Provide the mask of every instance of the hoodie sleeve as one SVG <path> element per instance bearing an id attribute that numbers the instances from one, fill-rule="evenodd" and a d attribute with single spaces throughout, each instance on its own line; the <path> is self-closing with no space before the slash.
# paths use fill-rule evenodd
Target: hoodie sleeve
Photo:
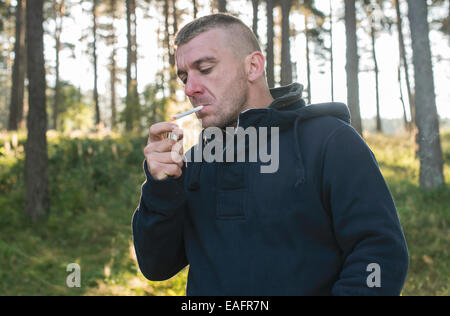
<path id="1" fill-rule="evenodd" d="M 335 235 L 342 254 L 342 266 L 339 277 L 332 289 L 332 295 L 400 295 L 406 277 L 409 261 L 407 246 L 392 197 L 373 153 L 357 132 L 350 125 L 343 125 L 333 132 L 328 139 L 325 147 L 323 177 L 323 189 L 326 205 L 331 212 Z"/>
<path id="2" fill-rule="evenodd" d="M 187 265 L 187 261 L 184 248 L 183 229 L 183 224 L 184 214 L 186 207 L 186 201 L 183 188 L 185 169 L 183 165 L 183 176 L 177 179 L 169 178 L 161 181 L 153 179 L 148 170 L 146 162 L 144 162 L 144 168 L 147 180 L 142 187 L 142 192 L 139 206 L 133 215 L 132 224 L 134 244 L 138 263 L 141 271 L 146 278 L 153 281 L 159 281 L 168 279 L 176 274 Z"/>

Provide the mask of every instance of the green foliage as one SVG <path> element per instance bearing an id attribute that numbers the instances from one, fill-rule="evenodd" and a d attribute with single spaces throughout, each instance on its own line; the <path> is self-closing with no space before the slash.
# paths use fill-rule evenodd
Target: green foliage
<path id="1" fill-rule="evenodd" d="M 139 96 L 133 97 L 133 93 L 124 100 L 128 104 L 121 114 L 120 120 L 125 123 L 125 130 L 130 131 L 135 131 L 140 132 L 144 129 L 146 130 L 149 126 L 157 122 L 163 121 L 168 119 L 167 114 L 167 107 L 170 99 L 164 95 L 164 85 L 163 83 L 164 79 L 162 73 L 158 73 L 156 76 L 156 82 L 152 84 L 147 85 L 142 95 L 143 101 L 141 106 L 138 105 L 142 102 L 139 100 L 134 100 Z"/>
<path id="2" fill-rule="evenodd" d="M 450 242 L 450 188 L 448 184 L 450 180 L 450 131 L 441 135 L 444 158 L 444 172 L 447 186 L 434 191 L 428 192 L 422 190 L 418 187 L 419 163 L 414 157 L 414 148 L 411 137 L 388 137 L 381 135 L 370 135 L 367 140 L 375 155 L 394 199 L 407 242 L 410 255 L 410 267 L 403 295 L 450 295 L 450 252 L 448 246 Z"/>
<path id="3" fill-rule="evenodd" d="M 121 114 L 121 121 L 125 122 L 125 127 L 126 131 L 140 131 L 142 127 L 140 119 L 141 119 L 141 110 L 139 96 L 137 93 L 137 84 L 136 80 L 132 80 L 130 84 L 129 90 L 125 99 L 125 108 Z"/>
<path id="4" fill-rule="evenodd" d="M 127 255 L 131 240 L 131 217 L 139 197 L 139 185 L 144 181 L 142 170 L 144 138 L 125 139 L 109 137 L 105 139 L 85 138 L 50 137 L 48 149 L 49 154 L 50 174 L 51 210 L 47 222 L 35 226 L 24 216 L 24 176 L 23 172 L 24 158 L 23 153 L 5 145 L 8 139 L 2 141 L 0 156 L 0 208 L 1 212 L 0 221 L 1 232 L 0 245 L 0 294 L 21 294 L 72 295 L 89 294 L 90 290 L 97 287 L 99 281 L 105 279 L 104 270 L 106 264 L 110 263 L 112 271 L 111 279 L 130 270 L 137 276 L 137 268 L 135 262 Z M 66 266 L 72 262 L 80 263 L 82 270 L 82 289 L 70 289 L 65 286 Z M 20 139 L 19 146 L 23 146 L 24 140 Z"/>
<path id="5" fill-rule="evenodd" d="M 436 28 L 445 35 L 450 36 L 450 13 L 449 15 L 450 7 L 450 3 L 446 0 L 432 0 L 429 9 L 439 13 L 436 17 L 433 13 L 432 16 L 432 20 L 430 24 L 431 28 Z"/>
<path id="6" fill-rule="evenodd" d="M 188 268 L 169 280 L 162 282 L 149 282 L 140 273 L 136 262 L 132 244 L 131 219 L 140 197 L 140 187 L 145 179 L 142 168 L 143 157 L 142 151 L 146 138 L 128 138 L 109 136 L 103 139 L 94 137 L 72 138 L 57 135 L 49 137 L 50 188 L 52 200 L 50 214 L 47 221 L 34 226 L 24 215 L 24 153 L 25 135 L 20 134 L 17 142 L 11 134 L 4 135 L 0 137 L 0 277 L 0 295 L 184 295 Z M 423 192 L 418 187 L 418 162 L 414 157 L 414 147 L 411 137 L 368 135 L 367 140 L 376 157 L 394 198 L 407 242 L 411 258 L 409 273 L 402 295 L 449 295 L 450 255 L 448 245 L 450 241 L 449 229 L 450 221 L 450 190 L 448 186 L 432 192 Z M 81 265 L 81 289 L 66 288 L 66 265 L 73 262 Z M 450 132 L 442 135 L 446 182 L 450 182 Z"/>
<path id="7" fill-rule="evenodd" d="M 60 102 L 58 110 L 58 129 L 63 132 L 67 132 L 75 130 L 88 131 L 94 126 L 94 107 L 86 102 L 85 101 L 83 95 L 79 89 L 68 82 L 60 82 Z M 49 117 L 53 117 L 53 106 L 49 106 L 53 104 L 54 93 L 51 93 L 48 98 L 48 113 Z"/>
<path id="8" fill-rule="evenodd" d="M 13 8 L 10 3 L 10 1 L 0 0 L 0 32 L 3 32 L 4 30 L 4 25 L 6 20 L 11 18 L 14 14 L 13 13 Z"/>
<path id="9" fill-rule="evenodd" d="M 142 115 L 146 120 L 148 126 L 157 122 L 162 121 L 167 119 L 167 106 L 170 99 L 164 95 L 163 75 L 160 72 L 157 76 L 157 80 L 156 83 L 147 85 L 145 89 L 143 94 L 144 100 L 142 111 L 143 111 Z"/>

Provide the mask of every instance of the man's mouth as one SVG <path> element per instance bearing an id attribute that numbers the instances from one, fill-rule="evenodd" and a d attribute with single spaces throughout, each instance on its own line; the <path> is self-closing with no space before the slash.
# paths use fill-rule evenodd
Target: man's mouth
<path id="1" fill-rule="evenodd" d="M 200 104 L 195 107 L 202 106 L 203 106 L 203 109 L 198 112 L 199 113 L 203 113 L 208 106 L 209 108 L 210 104 L 208 103 L 202 103 L 204 104 Z"/>
<path id="2" fill-rule="evenodd" d="M 203 107 L 200 111 L 196 112 L 196 114 L 198 118 L 202 118 L 205 114 L 205 113 L 207 110 L 207 108 L 211 105 L 207 103 L 203 103 L 205 104 L 199 104 L 194 107 L 196 108 L 200 106 L 204 106 Z"/>

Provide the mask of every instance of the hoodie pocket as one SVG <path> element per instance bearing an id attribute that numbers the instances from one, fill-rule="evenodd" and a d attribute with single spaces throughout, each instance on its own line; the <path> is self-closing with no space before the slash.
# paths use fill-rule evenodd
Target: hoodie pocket
<path id="1" fill-rule="evenodd" d="M 223 220 L 229 220 L 244 219 L 246 218 L 245 211 L 245 206 L 247 198 L 247 189 L 239 189 L 237 190 L 221 190 L 217 191 L 217 198 L 216 219 Z"/>
<path id="2" fill-rule="evenodd" d="M 247 171 L 245 163 L 227 163 L 225 162 L 217 164 L 216 197 L 217 197 L 216 208 L 216 219 L 221 220 L 241 220 L 246 218 L 245 210 L 248 193 L 248 188 L 246 178 Z"/>

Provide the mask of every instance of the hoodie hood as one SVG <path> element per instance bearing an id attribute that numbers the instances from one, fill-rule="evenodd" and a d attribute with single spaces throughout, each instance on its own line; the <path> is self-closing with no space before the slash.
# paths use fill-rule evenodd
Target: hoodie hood
<path id="1" fill-rule="evenodd" d="M 349 124 L 351 120 L 350 113 L 346 104 L 333 102 L 331 103 L 313 104 L 306 106 L 305 102 L 302 98 L 303 86 L 298 83 L 294 83 L 287 86 L 271 89 L 270 91 L 274 100 L 269 107 L 272 111 L 272 124 L 277 124 L 274 126 L 280 126 L 280 131 L 293 125 L 295 141 L 295 151 L 297 160 L 296 171 L 297 181 L 295 185 L 297 187 L 301 185 L 305 182 L 305 170 L 300 146 L 298 130 L 301 122 L 314 118 L 325 116 L 333 116 Z"/>
<path id="2" fill-rule="evenodd" d="M 289 128 L 294 124 L 297 124 L 303 121 L 318 117 L 327 116 L 332 116 L 342 120 L 347 123 L 350 123 L 350 114 L 348 108 L 345 104 L 336 102 L 306 105 L 304 99 L 302 99 L 303 85 L 296 83 L 289 84 L 291 85 L 274 88 L 270 90 L 272 96 L 274 100 L 267 108 L 255 109 L 251 109 L 241 113 L 237 125 L 245 129 L 250 126 L 261 127 L 273 127 L 277 126 L 282 130 Z"/>
<path id="3" fill-rule="evenodd" d="M 303 85 L 297 83 L 293 83 L 289 85 L 270 89 L 270 92 L 274 100 L 267 108 L 250 109 L 240 113 L 237 123 L 237 126 L 245 129 L 251 126 L 256 127 L 278 127 L 280 132 L 284 131 L 288 129 L 293 129 L 295 140 L 295 152 L 297 159 L 296 171 L 297 179 L 296 187 L 305 182 L 305 173 L 299 140 L 299 134 L 298 130 L 301 122 L 318 117 L 329 116 L 335 117 L 347 123 L 350 123 L 350 112 L 345 104 L 336 102 L 306 105 L 304 99 L 302 99 Z M 194 163 L 192 173 L 193 176 L 189 185 L 190 189 L 198 188 L 201 164 Z M 205 139 L 203 130 L 200 139 L 203 139 L 203 144 L 207 143 L 212 139 Z M 269 128 L 268 133 L 271 133 Z"/>

